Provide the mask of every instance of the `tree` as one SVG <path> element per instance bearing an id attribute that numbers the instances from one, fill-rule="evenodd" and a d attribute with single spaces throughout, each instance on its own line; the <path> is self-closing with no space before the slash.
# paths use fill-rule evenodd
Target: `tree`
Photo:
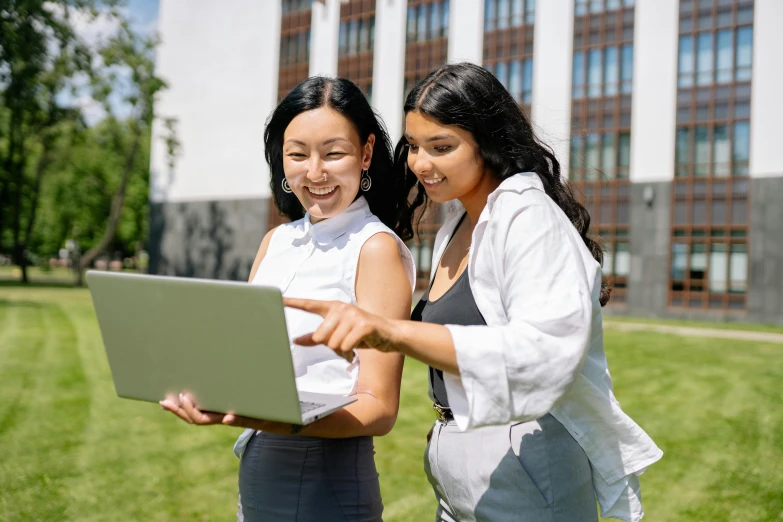
<path id="1" fill-rule="evenodd" d="M 40 231 L 36 225 L 42 192 L 53 198 L 68 192 L 57 182 L 70 176 L 101 188 L 103 197 L 94 197 L 91 208 L 73 208 L 74 202 L 89 200 L 88 194 L 70 192 L 71 196 L 60 209 L 61 216 L 52 216 L 52 205 L 43 205 L 49 212 L 47 223 L 64 222 L 70 216 L 93 212 L 91 222 L 100 222 L 101 233 L 90 237 L 84 254 L 74 268 L 76 285 L 82 285 L 82 272 L 111 245 L 117 235 L 129 190 L 136 202 L 143 191 L 145 201 L 150 128 L 154 115 L 155 94 L 166 86 L 154 73 L 153 56 L 156 40 L 135 32 L 123 14 L 121 0 L 7 0 L 8 4 L 0 7 L 0 253 L 10 252 L 13 260 L 22 270 L 22 280 L 27 283 L 27 249 L 34 244 L 52 249 L 54 240 L 62 241 L 62 231 Z M 89 45 L 76 32 L 73 16 L 86 16 L 91 19 L 101 16 L 116 23 L 116 30 L 107 40 Z M 105 117 L 93 130 L 84 123 L 83 109 L 62 99 L 69 86 L 73 94 L 88 95 L 103 106 Z M 135 231 L 143 229 L 137 211 Z M 141 176 L 141 190 L 130 179 Z"/>
<path id="2" fill-rule="evenodd" d="M 65 88 L 67 80 L 89 63 L 89 53 L 76 36 L 69 22 L 68 6 L 93 7 L 89 0 L 54 1 L 34 0 L 13 0 L 0 8 L 0 110 L 0 136 L 0 251 L 10 251 L 13 260 L 22 270 L 23 281 L 27 282 L 27 262 L 26 251 L 34 225 L 41 186 L 51 158 L 48 152 L 62 121 L 78 117 L 71 109 L 62 107 L 56 102 L 57 95 Z"/>
<path id="3" fill-rule="evenodd" d="M 103 64 L 91 71 L 91 82 L 95 99 L 101 101 L 109 116 L 104 124 L 110 138 L 107 143 L 108 151 L 121 161 L 121 174 L 120 181 L 113 195 L 105 229 L 99 241 L 83 255 L 75 266 L 75 284 L 80 287 L 83 283 L 83 273 L 110 244 L 116 235 L 127 193 L 128 185 L 137 163 L 144 138 L 148 137 L 154 116 L 154 105 L 156 94 L 166 87 L 162 79 L 156 76 L 154 68 L 154 51 L 157 39 L 143 37 L 134 32 L 127 20 L 121 20 L 120 29 L 99 52 Z M 112 111 L 114 106 L 110 101 L 112 96 L 118 94 L 118 75 L 125 71 L 126 84 L 122 94 L 123 101 L 131 107 L 131 115 L 122 122 Z M 127 127 L 128 133 L 122 133 L 123 127 Z"/>

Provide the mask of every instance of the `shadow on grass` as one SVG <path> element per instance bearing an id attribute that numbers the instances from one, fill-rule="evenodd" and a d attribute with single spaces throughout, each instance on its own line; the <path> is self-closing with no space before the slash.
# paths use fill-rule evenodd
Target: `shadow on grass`
<path id="1" fill-rule="evenodd" d="M 0 308 L 42 308 L 47 305 L 41 302 L 22 300 L 14 300 L 0 299 Z"/>
<path id="2" fill-rule="evenodd" d="M 28 288 L 74 288 L 72 281 L 59 280 L 47 281 L 33 280 L 24 285 L 20 280 L 12 279 L 4 279 L 0 278 L 0 288 L 15 288 L 19 289 Z"/>

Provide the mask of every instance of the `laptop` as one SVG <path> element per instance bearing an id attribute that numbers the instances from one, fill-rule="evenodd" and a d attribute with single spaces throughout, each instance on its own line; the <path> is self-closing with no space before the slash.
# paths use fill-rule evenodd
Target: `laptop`
<path id="1" fill-rule="evenodd" d="M 355 401 L 353 397 L 301 392 L 297 391 L 294 370 L 280 289 L 237 282 L 131 274 L 90 270 L 86 275 L 116 391 L 119 397 L 157 403 L 168 395 L 186 391 L 193 394 L 199 409 L 267 420 L 306 425 Z"/>

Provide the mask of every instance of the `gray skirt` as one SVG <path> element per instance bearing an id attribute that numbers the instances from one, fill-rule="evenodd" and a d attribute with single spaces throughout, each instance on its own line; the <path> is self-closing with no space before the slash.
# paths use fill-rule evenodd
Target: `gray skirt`
<path id="1" fill-rule="evenodd" d="M 501 426 L 490 426 L 461 432 L 455 422 L 436 422 L 430 442 L 425 453 L 425 470 L 439 503 L 435 520 L 453 522 L 598 522 L 598 517 L 590 464 L 582 448 L 553 416 L 547 415 L 535 421 Z"/>
<path id="2" fill-rule="evenodd" d="M 375 467 L 373 441 L 372 437 L 363 437 L 340 439 L 325 439 L 313 437 L 277 435 L 257 432 L 249 441 L 241 457 L 239 475 L 239 502 L 238 521 L 251 522 L 378 522 L 382 520 L 383 507 L 380 494 L 379 477 Z"/>

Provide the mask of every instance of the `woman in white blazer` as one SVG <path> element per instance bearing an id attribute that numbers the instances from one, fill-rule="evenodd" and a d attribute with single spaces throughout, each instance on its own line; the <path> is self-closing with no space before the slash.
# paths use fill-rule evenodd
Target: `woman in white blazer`
<path id="1" fill-rule="evenodd" d="M 301 344 L 323 343 L 350 359 L 356 346 L 404 354 L 430 365 L 430 395 L 438 412 L 425 457 L 425 469 L 437 497 L 437 520 L 480 521 L 597 521 L 596 498 L 603 516 L 637 522 L 643 515 L 638 475 L 663 455 L 646 433 L 622 411 L 614 396 L 603 347 L 601 308 L 610 297 L 601 280 L 601 246 L 588 236 L 590 217 L 561 176 L 560 165 L 551 150 L 536 138 L 532 126 L 513 98 L 489 72 L 473 64 L 451 64 L 432 72 L 409 95 L 405 103 L 405 133 L 396 150 L 398 174 L 417 187 L 416 204 L 430 200 L 450 205 L 449 216 L 435 241 L 431 286 L 413 313 L 418 321 L 388 320 L 343 303 L 292 299 L 285 304 L 321 314 L 325 319 L 318 329 L 297 341 Z"/>

